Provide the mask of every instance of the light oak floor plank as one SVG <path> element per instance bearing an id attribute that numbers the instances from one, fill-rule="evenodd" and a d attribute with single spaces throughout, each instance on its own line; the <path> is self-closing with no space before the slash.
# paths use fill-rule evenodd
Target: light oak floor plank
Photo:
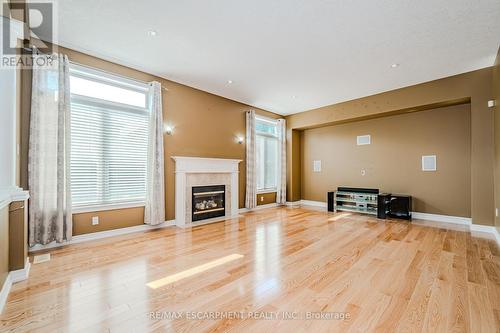
<path id="1" fill-rule="evenodd" d="M 170 228 L 77 244 L 50 250 L 53 260 L 32 266 L 29 279 L 14 285 L 0 319 L 0 332 L 303 332 L 500 332 L 500 251 L 494 241 L 475 237 L 465 229 L 427 226 L 421 223 L 387 220 L 349 213 L 335 214 L 316 209 L 303 208 L 272 208 L 243 214 L 238 218 L 188 229 Z"/>

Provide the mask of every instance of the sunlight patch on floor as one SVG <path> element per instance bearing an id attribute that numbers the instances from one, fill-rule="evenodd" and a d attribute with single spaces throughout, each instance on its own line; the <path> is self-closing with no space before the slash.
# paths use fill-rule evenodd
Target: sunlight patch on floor
<path id="1" fill-rule="evenodd" d="M 337 220 L 353 215 L 350 213 L 342 213 L 340 214 L 328 219 L 328 221 L 337 221 Z"/>
<path id="2" fill-rule="evenodd" d="M 243 258 L 244 256 L 240 254 L 232 254 L 218 259 L 183 271 L 145 284 L 152 289 L 156 289 L 164 286 L 168 284 L 173 283 L 182 279 L 193 276 L 229 262 Z"/>

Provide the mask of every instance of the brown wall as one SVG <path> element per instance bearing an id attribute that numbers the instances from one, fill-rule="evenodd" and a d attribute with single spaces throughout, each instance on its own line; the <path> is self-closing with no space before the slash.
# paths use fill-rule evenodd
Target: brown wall
<path id="1" fill-rule="evenodd" d="M 391 91 L 342 103 L 332 105 L 286 117 L 287 121 L 288 138 L 292 136 L 291 131 L 301 129 L 318 127 L 402 113 L 407 113 L 470 101 L 471 111 L 471 214 L 474 224 L 494 225 L 494 145 L 493 114 L 487 106 L 487 102 L 492 96 L 492 67 Z M 292 164 L 293 152 L 297 149 L 293 142 L 287 146 L 288 154 L 288 184 L 295 184 L 300 181 L 301 173 L 297 172 L 291 168 Z M 301 188 L 291 186 L 288 192 L 288 200 L 300 197 L 300 193 L 294 193 Z"/>
<path id="2" fill-rule="evenodd" d="M 121 228 L 129 227 L 143 224 L 144 212 L 144 207 L 120 209 L 96 212 L 73 214 L 73 235 L 78 235 Z M 99 216 L 99 224 L 94 226 L 92 223 L 92 216 Z"/>
<path id="3" fill-rule="evenodd" d="M 378 188 L 383 192 L 409 194 L 413 196 L 413 211 L 436 214 L 470 217 L 470 105 L 466 104 L 413 113 L 306 130 L 302 134 L 301 140 L 302 164 L 302 199 L 326 202 L 326 192 L 341 186 Z M 421 172 L 421 155 L 437 155 L 437 164 L 438 168 L 436 172 Z M 356 135 L 371 134 L 371 145 L 356 146 Z M 322 172 L 313 172 L 312 168 L 313 160 L 322 160 Z M 361 176 L 361 170 L 365 170 L 365 175 Z"/>
<path id="4" fill-rule="evenodd" d="M 240 164 L 239 189 L 239 206 L 244 208 L 245 186 L 245 144 L 237 144 L 236 136 L 245 136 L 245 112 L 253 108 L 259 114 L 278 119 L 278 115 L 199 90 L 91 56 L 61 47 L 59 51 L 68 55 L 70 61 L 100 69 L 117 74 L 144 81 L 158 81 L 169 90 L 163 92 L 163 116 L 165 124 L 173 126 L 174 130 L 171 136 L 165 135 L 164 145 L 165 149 L 166 207 L 166 220 L 175 219 L 174 188 L 175 181 L 174 174 L 175 165 L 170 156 L 194 156 L 239 159 L 243 160 Z M 143 224 L 141 209 L 128 209 L 92 213 L 74 214 L 74 235 L 78 234 L 101 231 Z M 22 138 L 27 136 L 26 130 L 28 121 L 26 116 L 21 131 L 22 154 L 20 165 L 21 184 L 26 184 L 27 139 L 23 142 Z M 96 226 L 91 225 L 91 216 L 100 216 L 100 224 Z M 30 96 L 26 93 L 22 100 L 29 101 Z M 24 115 L 29 107 L 25 106 L 23 112 Z"/>
<path id="5" fill-rule="evenodd" d="M 274 203 L 276 202 L 276 192 L 271 192 L 267 193 L 261 193 L 257 194 L 257 205 L 264 205 Z"/>
<path id="6" fill-rule="evenodd" d="M 2 288 L 9 271 L 9 223 L 8 216 L 9 212 L 8 205 L 0 210 L 0 290 Z"/>
<path id="7" fill-rule="evenodd" d="M 290 177 L 292 175 L 297 175 L 297 177 L 293 177 L 287 181 L 287 201 L 295 202 L 301 200 L 301 177 L 300 179 L 301 171 L 301 131 L 297 130 L 289 130 L 287 134 L 287 177 Z"/>
<path id="8" fill-rule="evenodd" d="M 495 207 L 500 210 L 500 50 L 499 48 L 493 69 L 493 97 L 496 102 L 496 106 L 494 108 L 494 115 L 495 149 Z M 500 233 L 500 216 L 496 216 L 495 221 L 495 225 Z"/>
<path id="9" fill-rule="evenodd" d="M 28 220 L 27 201 L 17 201 L 11 203 L 9 207 L 10 212 L 9 215 L 9 270 L 12 271 L 25 268 L 26 263 L 26 259 L 28 255 Z"/>

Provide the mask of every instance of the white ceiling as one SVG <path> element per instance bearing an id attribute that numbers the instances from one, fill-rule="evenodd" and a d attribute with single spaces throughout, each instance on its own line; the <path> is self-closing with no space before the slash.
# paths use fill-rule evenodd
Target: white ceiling
<path id="1" fill-rule="evenodd" d="M 500 41 L 500 0 L 360 0 L 356 1 L 338 0 L 184 0 L 180 1 L 166 0 L 59 0 L 58 5 L 58 42 L 62 45 L 241 102 L 281 114 L 290 114 L 477 69 L 492 66 Z M 148 37 L 148 30 L 155 30 L 158 36 Z M 396 68 L 390 68 L 393 63 L 401 64 Z"/>

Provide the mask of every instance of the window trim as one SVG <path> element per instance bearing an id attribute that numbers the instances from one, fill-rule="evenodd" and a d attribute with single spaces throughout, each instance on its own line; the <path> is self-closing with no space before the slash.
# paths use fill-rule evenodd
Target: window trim
<path id="1" fill-rule="evenodd" d="M 278 119 L 276 119 L 264 116 L 258 115 L 255 116 L 256 121 L 262 121 L 270 123 L 274 125 L 277 125 L 278 121 Z"/>
<path id="2" fill-rule="evenodd" d="M 137 113 L 149 113 L 148 109 L 131 105 L 121 103 L 117 102 L 113 102 L 105 100 L 102 100 L 91 97 L 81 95 L 77 94 L 71 94 L 71 101 L 75 100 L 76 101 L 81 104 L 92 105 L 94 107 L 100 107 L 105 106 L 112 109 L 116 110 L 130 112 L 128 111 L 133 111 Z"/>
<path id="3" fill-rule="evenodd" d="M 266 116 L 256 115 L 255 118 L 256 122 L 259 121 L 266 122 L 271 124 L 277 127 L 278 125 L 278 119 L 271 118 Z M 279 134 L 274 135 L 270 133 L 264 132 L 260 132 L 256 130 L 255 131 L 255 136 L 261 136 L 276 139 L 278 142 L 278 146 L 279 144 Z M 258 189 L 256 183 L 256 194 L 260 194 L 277 192 L 277 186 L 269 188 L 266 188 Z M 277 170 L 276 177 L 276 181 L 278 182 L 279 173 Z M 278 153 L 279 155 L 279 150 Z"/>
<path id="4" fill-rule="evenodd" d="M 104 70 L 85 65 L 70 61 L 70 75 L 79 77 L 85 79 L 90 79 L 101 83 L 105 83 L 116 87 L 123 88 L 139 92 L 147 92 L 150 87 L 150 83 L 138 80 L 118 74 L 114 73 Z M 121 80 L 118 81 L 114 78 L 118 78 Z"/>
<path id="5" fill-rule="evenodd" d="M 275 188 L 267 188 L 261 189 L 256 191 L 257 194 L 274 193 L 277 192 L 277 187 L 273 187 Z"/>
<path id="6" fill-rule="evenodd" d="M 72 209 L 72 214 L 76 214 L 94 212 L 113 210 L 119 209 L 136 208 L 141 207 L 145 207 L 145 201 L 136 201 L 134 202 L 128 202 L 111 204 L 99 205 L 78 206 Z"/>

